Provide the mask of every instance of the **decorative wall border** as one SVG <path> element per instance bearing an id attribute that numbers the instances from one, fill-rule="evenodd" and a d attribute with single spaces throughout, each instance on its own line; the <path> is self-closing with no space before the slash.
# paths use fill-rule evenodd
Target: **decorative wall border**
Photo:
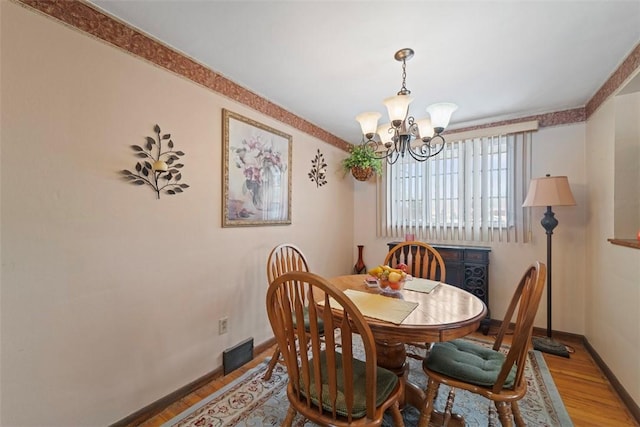
<path id="1" fill-rule="evenodd" d="M 81 0 L 14 0 L 54 18 L 72 27 L 80 30 L 132 54 L 216 92 L 345 151 L 349 151 L 351 144 L 326 131 L 270 101 L 239 85 L 185 55 L 134 29 L 127 24 L 98 10 L 92 5 Z M 540 127 L 547 127 L 580 122 L 587 120 L 607 98 L 617 90 L 633 72 L 640 67 L 640 44 L 638 44 L 584 107 L 518 118 L 452 130 L 459 132 L 537 120 Z"/>
<path id="2" fill-rule="evenodd" d="M 589 118 L 605 100 L 617 90 L 640 66 L 640 42 L 624 60 L 620 66 L 614 71 L 610 77 L 587 103 L 585 108 L 586 112 L 586 118 Z"/>
<path id="3" fill-rule="evenodd" d="M 578 108 L 555 112 L 529 116 L 479 125 L 453 129 L 444 132 L 445 136 L 447 134 L 464 132 L 482 129 L 515 124 L 531 121 L 537 121 L 539 127 L 548 127 L 581 122 L 586 120 L 585 109 L 583 106 Z"/>

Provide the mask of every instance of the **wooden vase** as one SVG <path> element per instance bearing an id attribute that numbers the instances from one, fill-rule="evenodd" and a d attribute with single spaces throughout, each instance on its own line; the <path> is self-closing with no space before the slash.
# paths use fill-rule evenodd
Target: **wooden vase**
<path id="1" fill-rule="evenodd" d="M 358 251 L 358 259 L 355 265 L 354 266 L 354 273 L 359 274 L 365 274 L 367 269 L 363 259 L 363 250 L 364 246 L 362 245 L 357 245 Z"/>

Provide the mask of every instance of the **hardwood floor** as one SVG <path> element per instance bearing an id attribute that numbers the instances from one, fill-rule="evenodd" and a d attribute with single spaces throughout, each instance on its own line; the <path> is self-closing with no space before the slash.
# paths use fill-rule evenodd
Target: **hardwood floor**
<path id="1" fill-rule="evenodd" d="M 599 427 L 612 426 L 638 426 L 632 415 L 580 340 L 562 339 L 563 343 L 574 348 L 575 353 L 571 354 L 569 359 L 544 353 L 544 357 L 566 408 L 573 422 L 576 427 L 589 426 Z"/>
<path id="2" fill-rule="evenodd" d="M 568 412 L 576 427 L 639 426 L 580 340 L 563 340 L 564 344 L 571 346 L 575 351 L 569 359 L 544 353 L 544 357 Z M 141 424 L 145 427 L 159 426 L 238 377 L 273 354 L 273 349 L 271 348 L 258 355 L 249 363 L 228 375 L 212 381 L 195 392 L 168 407 L 157 415 Z M 475 333 L 480 339 L 484 336 L 479 333 Z"/>

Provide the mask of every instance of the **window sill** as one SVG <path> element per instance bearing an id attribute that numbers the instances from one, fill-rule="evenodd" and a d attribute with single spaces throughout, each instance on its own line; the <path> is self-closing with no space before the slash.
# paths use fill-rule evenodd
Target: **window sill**
<path id="1" fill-rule="evenodd" d="M 640 249 L 640 240 L 634 239 L 624 239 L 610 238 L 612 239 L 607 239 L 609 242 L 613 244 L 637 249 Z"/>

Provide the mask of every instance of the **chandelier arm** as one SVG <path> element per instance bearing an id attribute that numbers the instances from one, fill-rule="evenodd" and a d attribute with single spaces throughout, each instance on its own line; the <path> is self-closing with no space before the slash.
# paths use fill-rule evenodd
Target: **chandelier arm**
<path id="1" fill-rule="evenodd" d="M 392 165 L 397 161 L 401 153 L 398 147 L 397 138 L 394 143 L 389 142 L 384 144 L 375 140 L 371 140 L 367 143 L 369 143 L 373 149 L 373 153 L 372 157 L 378 160 L 386 160 L 388 164 Z M 384 150 L 380 149 L 383 146 Z"/>
<path id="2" fill-rule="evenodd" d="M 429 144 L 431 147 L 431 143 L 438 138 L 442 142 L 438 143 L 440 144 L 440 148 L 436 151 L 434 155 L 437 155 L 443 150 L 446 143 L 446 142 L 443 136 L 439 133 L 438 133 L 430 139 Z"/>
<path id="3" fill-rule="evenodd" d="M 381 142 L 374 139 L 370 139 L 364 142 L 372 148 L 373 152 L 372 157 L 378 160 L 384 160 L 392 153 L 395 148 L 394 146 L 387 146 L 387 144 Z"/>
<path id="4" fill-rule="evenodd" d="M 385 150 L 387 151 L 375 151 L 374 155 L 372 157 L 379 160 L 383 160 L 388 158 L 391 154 L 393 151 L 389 149 Z M 381 153 L 379 156 L 378 153 Z"/>
<path id="5" fill-rule="evenodd" d="M 435 155 L 431 153 L 430 145 L 429 147 L 428 144 L 425 144 L 419 148 L 419 151 L 417 151 L 413 148 L 409 148 L 407 151 L 411 157 L 415 160 L 420 161 L 424 161 Z"/>
<path id="6" fill-rule="evenodd" d="M 407 150 L 412 158 L 418 161 L 424 161 L 430 158 L 438 155 L 444 149 L 445 143 L 444 139 L 441 135 L 437 135 L 432 138 L 430 138 L 426 141 L 423 140 L 423 144 L 415 148 L 409 146 Z M 432 144 L 437 137 L 442 141 L 437 144 Z"/>
<path id="7" fill-rule="evenodd" d="M 418 131 L 417 124 L 415 119 L 414 116 L 407 116 L 405 120 L 406 124 L 408 124 L 407 129 L 407 131 L 415 132 L 417 133 Z"/>
<path id="8" fill-rule="evenodd" d="M 392 165 L 396 163 L 400 157 L 400 153 L 397 151 L 388 151 L 387 155 L 386 160 L 389 165 Z"/>

